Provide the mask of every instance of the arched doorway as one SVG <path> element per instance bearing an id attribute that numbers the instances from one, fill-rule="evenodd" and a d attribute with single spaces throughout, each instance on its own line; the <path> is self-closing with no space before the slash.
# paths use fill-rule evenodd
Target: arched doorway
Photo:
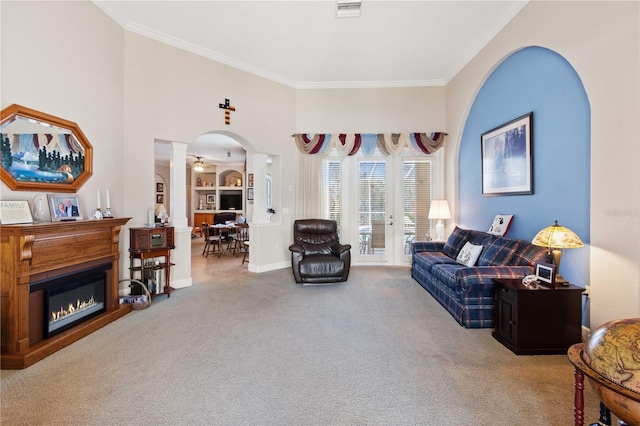
<path id="1" fill-rule="evenodd" d="M 251 211 L 251 202 L 248 195 L 247 179 L 250 166 L 250 154 L 254 152 L 253 145 L 240 136 L 230 132 L 218 131 L 211 131 L 200 135 L 187 146 L 186 166 L 187 176 L 187 189 L 186 193 L 187 213 L 189 224 L 198 230 L 202 222 L 213 224 L 216 215 L 236 213 L 236 216 L 250 217 Z"/>

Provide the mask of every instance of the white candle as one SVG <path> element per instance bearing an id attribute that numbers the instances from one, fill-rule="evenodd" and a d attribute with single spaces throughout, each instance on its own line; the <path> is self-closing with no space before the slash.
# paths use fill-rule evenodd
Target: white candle
<path id="1" fill-rule="evenodd" d="M 152 209 L 150 210 L 148 210 L 148 223 L 149 227 L 153 227 L 154 225 L 155 220 L 154 215 L 154 210 Z"/>
<path id="2" fill-rule="evenodd" d="M 98 188 L 97 193 L 97 209 L 100 209 L 100 191 Z"/>
<path id="3" fill-rule="evenodd" d="M 110 209 L 110 201 L 109 190 L 107 190 L 106 193 L 106 208 L 109 209 Z"/>

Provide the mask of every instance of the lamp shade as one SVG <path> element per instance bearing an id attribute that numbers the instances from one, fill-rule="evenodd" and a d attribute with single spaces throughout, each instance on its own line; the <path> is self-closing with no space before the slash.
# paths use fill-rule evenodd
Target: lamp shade
<path id="1" fill-rule="evenodd" d="M 155 208 L 155 215 L 157 216 L 161 213 L 166 213 L 167 211 L 163 204 L 157 204 Z"/>
<path id="2" fill-rule="evenodd" d="M 450 219 L 451 217 L 450 211 L 447 200 L 432 200 L 428 216 L 428 219 Z"/>
<path id="3" fill-rule="evenodd" d="M 581 240 L 574 232 L 567 228 L 559 225 L 557 219 L 554 225 L 545 228 L 538 232 L 538 234 L 533 239 L 532 244 L 539 246 L 551 248 L 579 248 L 585 246 Z"/>

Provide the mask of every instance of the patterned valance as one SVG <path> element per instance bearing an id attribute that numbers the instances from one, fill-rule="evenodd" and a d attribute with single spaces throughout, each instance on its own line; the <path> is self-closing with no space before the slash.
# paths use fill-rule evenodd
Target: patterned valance
<path id="1" fill-rule="evenodd" d="M 422 133 L 367 134 L 363 133 L 349 134 L 294 134 L 293 136 L 298 149 L 304 154 L 327 154 L 334 148 L 343 155 L 354 155 L 360 151 L 366 156 L 372 155 L 377 147 L 383 155 L 393 155 L 398 153 L 406 147 L 417 154 L 431 154 L 437 151 L 444 143 L 447 133 L 441 132 L 436 132 L 429 135 Z"/>

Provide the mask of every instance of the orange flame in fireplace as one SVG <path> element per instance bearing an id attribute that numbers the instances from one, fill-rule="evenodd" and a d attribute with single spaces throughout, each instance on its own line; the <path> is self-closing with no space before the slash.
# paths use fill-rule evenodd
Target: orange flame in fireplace
<path id="1" fill-rule="evenodd" d="M 91 296 L 89 300 L 80 302 L 79 298 L 74 306 L 73 302 L 69 304 L 68 308 L 61 307 L 59 310 L 51 313 L 51 323 L 61 320 L 74 314 L 81 311 L 96 305 L 96 302 L 94 296 Z"/>

